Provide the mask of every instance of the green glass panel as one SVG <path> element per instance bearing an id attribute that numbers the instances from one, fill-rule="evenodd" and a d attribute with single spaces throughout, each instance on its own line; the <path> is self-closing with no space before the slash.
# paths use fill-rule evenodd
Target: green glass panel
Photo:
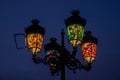
<path id="1" fill-rule="evenodd" d="M 68 34 L 68 40 L 71 41 L 71 40 L 82 41 L 82 40 L 84 33 L 84 27 L 78 24 L 72 24 L 71 26 L 70 24 L 67 28 Z"/>

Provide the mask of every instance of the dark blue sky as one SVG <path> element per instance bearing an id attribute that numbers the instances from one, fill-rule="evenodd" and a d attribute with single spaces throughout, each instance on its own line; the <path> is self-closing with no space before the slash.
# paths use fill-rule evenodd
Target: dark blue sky
<path id="1" fill-rule="evenodd" d="M 57 38 L 58 39 L 58 43 L 60 43 L 60 32 L 63 27 L 65 29 L 64 19 L 72 15 L 70 14 L 71 10 L 76 9 L 80 10 L 80 15 L 85 18 L 87 19 L 87 24 L 85 29 L 87 30 L 91 30 L 92 31 L 94 36 L 96 36 L 99 40 L 97 51 L 97 58 L 95 62 L 93 63 L 93 67 L 91 71 L 87 72 L 83 70 L 77 70 L 77 74 L 73 74 L 70 70 L 66 69 L 66 80 L 120 80 L 120 57 L 119 59 L 120 54 L 119 50 L 120 50 L 120 10 L 120 1 L 118 0 L 1 0 L 0 3 L 0 34 L 0 64 L 1 62 L 0 69 L 0 80 L 60 80 L 60 76 L 54 76 L 53 78 L 49 72 L 49 70 L 48 66 L 44 66 L 43 64 L 39 64 L 37 65 L 32 62 L 31 55 L 27 50 L 16 50 L 13 35 L 15 33 L 24 33 L 24 28 L 30 25 L 31 24 L 30 20 L 36 18 L 40 20 L 40 25 L 47 29 L 46 30 L 45 39 L 44 44 L 49 42 L 49 38 L 53 36 Z M 68 44 L 67 39 L 67 34 L 65 37 L 66 42 L 65 44 L 70 51 L 71 46 Z M 39 56 L 43 57 L 45 54 L 43 49 L 42 47 L 42 51 Z M 76 57 L 81 58 L 80 54 L 80 50 L 79 49 Z"/>

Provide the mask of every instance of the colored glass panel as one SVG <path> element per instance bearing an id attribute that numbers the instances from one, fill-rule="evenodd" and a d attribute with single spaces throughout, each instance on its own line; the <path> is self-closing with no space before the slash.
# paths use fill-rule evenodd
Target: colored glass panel
<path id="1" fill-rule="evenodd" d="M 60 59 L 58 57 L 60 56 L 58 52 L 55 50 L 49 50 L 45 52 L 47 53 L 47 54 L 46 61 L 47 62 L 48 62 L 50 67 L 52 68 L 56 67 L 57 61 Z"/>
<path id="2" fill-rule="evenodd" d="M 96 56 L 96 47 L 97 47 L 95 43 L 88 43 L 90 42 L 82 44 L 82 51 L 85 62 L 86 61 L 89 63 L 93 62 L 95 60 Z"/>
<path id="3" fill-rule="evenodd" d="M 43 35 L 42 34 L 34 33 L 30 33 L 32 34 L 28 34 L 27 37 L 28 45 L 28 49 L 34 54 L 39 53 L 41 49 L 43 40 Z"/>
<path id="4" fill-rule="evenodd" d="M 83 38 L 84 32 L 84 27 L 78 24 L 71 24 L 73 25 L 69 25 L 67 28 L 68 34 L 68 39 L 70 43 L 70 45 L 71 43 L 73 47 L 74 45 L 74 47 L 79 45 L 81 42 Z"/>
<path id="5" fill-rule="evenodd" d="M 47 55 L 55 55 L 59 57 L 61 55 L 55 50 L 48 50 L 47 53 Z"/>

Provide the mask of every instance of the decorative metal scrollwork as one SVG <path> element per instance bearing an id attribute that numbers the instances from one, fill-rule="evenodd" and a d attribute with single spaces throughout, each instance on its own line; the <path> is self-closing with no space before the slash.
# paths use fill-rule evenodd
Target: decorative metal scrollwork
<path id="1" fill-rule="evenodd" d="M 78 67 L 79 69 L 81 64 L 78 59 L 74 58 L 70 58 L 66 64 L 66 66 L 70 69 L 75 71 Z"/>

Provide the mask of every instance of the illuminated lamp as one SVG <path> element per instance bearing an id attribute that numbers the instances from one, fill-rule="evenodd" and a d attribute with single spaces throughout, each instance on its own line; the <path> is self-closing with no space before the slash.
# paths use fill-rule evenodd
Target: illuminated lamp
<path id="1" fill-rule="evenodd" d="M 56 40 L 56 38 L 52 38 L 50 39 L 50 43 L 48 43 L 48 44 L 44 46 L 45 52 L 47 53 L 46 56 L 46 64 L 47 62 L 49 66 L 51 71 L 52 75 L 58 71 L 59 66 L 57 65 L 59 65 L 60 51 L 61 48 L 59 44 L 56 43 L 57 38 Z"/>
<path id="2" fill-rule="evenodd" d="M 74 10 L 70 13 L 72 13 L 72 17 L 71 15 L 67 20 L 66 18 L 65 22 L 67 30 L 68 38 L 68 42 L 74 47 L 78 47 L 76 46 L 80 45 L 84 35 L 84 29 L 86 24 L 86 20 L 78 15 L 79 13 L 79 11 L 78 10 Z"/>
<path id="3" fill-rule="evenodd" d="M 86 31 L 85 34 L 85 35 L 82 42 L 81 47 L 84 60 L 88 63 L 92 63 L 96 58 L 96 51 L 98 40 L 98 39 L 92 36 L 90 31 Z"/>
<path id="4" fill-rule="evenodd" d="M 25 27 L 26 39 L 27 47 L 30 52 L 32 52 L 33 55 L 39 53 L 41 50 L 42 45 L 45 31 L 45 29 L 38 25 L 39 23 L 40 22 L 36 19 L 32 20 L 32 25 L 31 25 L 26 28 Z"/>
<path id="5" fill-rule="evenodd" d="M 47 60 L 53 58 L 51 59 L 55 59 L 56 57 L 56 61 L 60 55 L 59 53 L 60 49 L 60 45 L 56 43 L 57 38 L 56 40 L 56 38 L 51 38 L 50 41 L 51 42 L 44 46 L 45 53 L 46 51 Z"/>

